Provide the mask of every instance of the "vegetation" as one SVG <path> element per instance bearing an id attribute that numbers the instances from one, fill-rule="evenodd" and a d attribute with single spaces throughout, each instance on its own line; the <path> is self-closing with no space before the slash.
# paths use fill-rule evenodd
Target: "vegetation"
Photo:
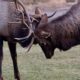
<path id="1" fill-rule="evenodd" d="M 80 80 L 80 46 L 75 47 L 71 49 L 70 50 L 65 52 L 61 52 L 58 50 L 55 51 L 55 54 L 52 59 L 48 60 L 45 57 L 43 53 L 38 45 L 37 46 L 33 46 L 29 53 L 26 53 L 25 49 L 21 48 L 18 44 L 17 48 L 18 56 L 18 62 L 21 78 L 21 80 Z M 4 80 L 14 80 L 13 73 L 13 68 L 11 59 L 8 48 L 6 43 L 5 42 L 4 49 L 4 53 L 3 68 L 3 72 Z"/>

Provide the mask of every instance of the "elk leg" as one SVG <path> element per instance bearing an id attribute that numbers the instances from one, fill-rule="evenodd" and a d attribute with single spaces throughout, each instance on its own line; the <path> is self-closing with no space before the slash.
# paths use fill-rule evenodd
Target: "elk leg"
<path id="1" fill-rule="evenodd" d="M 0 39 L 0 80 L 3 80 L 2 73 L 2 66 L 3 54 L 3 41 L 4 40 Z"/>
<path id="2" fill-rule="evenodd" d="M 13 63 L 14 71 L 14 76 L 16 80 L 20 80 L 19 69 L 18 71 L 17 59 L 16 47 L 16 43 L 14 43 L 8 42 L 9 47 L 12 59 Z"/>

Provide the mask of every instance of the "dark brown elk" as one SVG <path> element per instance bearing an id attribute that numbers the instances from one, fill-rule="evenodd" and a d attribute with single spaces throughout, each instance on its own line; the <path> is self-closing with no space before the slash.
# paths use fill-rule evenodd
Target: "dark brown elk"
<path id="1" fill-rule="evenodd" d="M 48 19 L 47 14 L 45 14 L 43 15 L 39 24 L 35 30 L 35 38 L 37 42 L 41 47 L 46 57 L 47 58 L 51 58 L 53 56 L 54 52 L 54 51 L 56 48 L 60 49 L 61 52 L 61 50 L 65 51 L 76 45 L 79 45 L 80 43 L 80 2 L 76 4 L 72 6 L 72 7 L 66 14 L 61 16 L 57 18 L 52 20 L 52 21 L 49 22 Z"/>
<path id="2" fill-rule="evenodd" d="M 3 80 L 2 73 L 2 68 L 3 52 L 3 41 L 7 41 L 8 43 L 8 44 L 10 51 L 13 63 L 14 71 L 14 76 L 16 80 L 20 80 L 19 72 L 17 64 L 17 59 L 16 46 L 16 42 L 21 43 L 19 44 L 23 47 L 27 47 L 32 44 L 32 43 L 34 39 L 32 38 L 33 34 L 32 29 L 31 30 L 32 25 L 29 23 L 31 22 L 29 17 L 25 9 L 25 6 L 18 0 L 17 1 L 17 8 L 16 10 L 15 4 L 11 2 L 11 3 L 7 0 L 0 0 L 0 80 Z M 19 5 L 23 10 L 23 11 L 18 8 Z M 26 17 L 27 21 L 25 21 L 25 19 Z M 25 15 L 25 18 L 24 17 Z"/>

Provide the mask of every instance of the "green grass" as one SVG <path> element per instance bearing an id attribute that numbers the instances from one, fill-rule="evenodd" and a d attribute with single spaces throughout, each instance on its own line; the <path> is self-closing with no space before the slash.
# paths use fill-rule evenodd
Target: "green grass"
<path id="1" fill-rule="evenodd" d="M 59 50 L 55 50 L 55 54 L 54 57 L 51 58 L 53 59 L 47 60 L 45 57 L 43 53 L 38 45 L 37 46 L 33 46 L 29 53 L 26 53 L 25 49 L 24 49 L 18 45 L 17 47 L 18 57 L 18 64 L 20 72 L 21 80 L 80 80 L 80 46 L 76 47 L 73 48 L 65 52 L 60 52 Z M 4 80 L 14 80 L 13 67 L 10 55 L 9 50 L 6 43 L 5 42 L 4 49 L 4 53 L 3 68 L 3 72 Z"/>

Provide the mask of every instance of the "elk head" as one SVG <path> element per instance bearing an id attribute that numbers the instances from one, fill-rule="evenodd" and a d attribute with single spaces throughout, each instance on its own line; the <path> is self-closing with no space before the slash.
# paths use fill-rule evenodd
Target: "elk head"
<path id="1" fill-rule="evenodd" d="M 21 6 L 23 10 L 24 11 L 18 10 L 20 9 L 16 9 L 21 13 L 21 20 L 17 22 L 9 22 L 9 29 L 10 37 L 14 39 L 15 40 L 20 43 L 21 46 L 26 47 L 31 47 L 32 44 L 34 40 L 33 33 L 34 35 L 32 28 L 31 21 L 29 16 L 25 8 L 25 7 L 21 1 L 17 0 L 16 0 L 16 4 L 17 8 L 19 7 L 17 5 Z M 24 16 L 26 16 L 27 21 L 26 21 Z"/>
<path id="2" fill-rule="evenodd" d="M 49 28 L 45 26 L 48 26 L 48 18 L 47 14 L 44 14 L 41 19 L 40 24 L 39 22 L 38 28 L 36 28 L 34 33 L 35 35 L 35 41 L 39 44 L 43 51 L 47 59 L 50 59 L 53 55 L 53 49 L 52 44 L 51 41 L 52 43 L 51 39 L 51 35 L 52 35 L 48 30 L 47 28 Z"/>

